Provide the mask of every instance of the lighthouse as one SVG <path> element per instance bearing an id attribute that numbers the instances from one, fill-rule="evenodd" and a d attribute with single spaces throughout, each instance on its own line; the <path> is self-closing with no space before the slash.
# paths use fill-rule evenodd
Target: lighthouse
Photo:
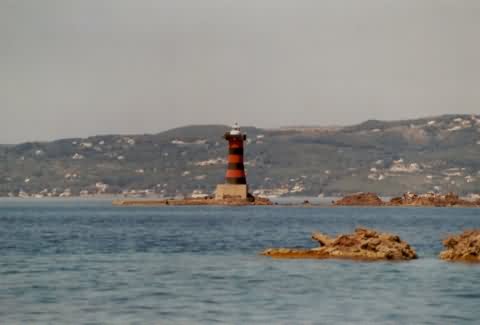
<path id="1" fill-rule="evenodd" d="M 230 132 L 225 133 L 224 138 L 229 142 L 228 149 L 228 165 L 225 179 L 227 184 L 246 184 L 246 177 L 244 167 L 244 142 L 246 139 L 246 135 L 241 133 L 239 126 L 235 124 Z"/>
<path id="2" fill-rule="evenodd" d="M 228 141 L 228 162 L 225 180 L 225 184 L 221 184 L 217 185 L 215 197 L 217 200 L 230 199 L 242 199 L 246 200 L 248 197 L 248 189 L 244 165 L 244 142 L 246 139 L 246 135 L 241 132 L 239 126 L 235 122 L 235 124 L 230 131 L 225 133 L 224 139 Z"/>

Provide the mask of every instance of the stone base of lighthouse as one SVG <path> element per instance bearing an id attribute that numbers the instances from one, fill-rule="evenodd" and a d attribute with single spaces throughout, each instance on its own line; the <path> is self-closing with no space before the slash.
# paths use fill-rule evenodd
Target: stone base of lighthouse
<path id="1" fill-rule="evenodd" d="M 241 200 L 246 200 L 249 198 L 248 191 L 248 186 L 245 184 L 218 184 L 216 190 L 215 195 L 215 199 L 218 200 L 232 199 Z"/>

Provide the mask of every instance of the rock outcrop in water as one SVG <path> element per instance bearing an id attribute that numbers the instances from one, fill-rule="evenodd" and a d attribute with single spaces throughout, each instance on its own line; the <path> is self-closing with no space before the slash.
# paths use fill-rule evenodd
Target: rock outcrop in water
<path id="1" fill-rule="evenodd" d="M 407 192 L 402 197 L 398 197 L 391 199 L 389 205 L 396 206 L 424 206 L 447 207 L 458 206 L 469 207 L 473 207 L 477 206 L 476 202 L 464 200 L 460 198 L 457 194 L 453 193 L 449 193 L 444 195 L 440 194 L 430 193 L 419 195 L 415 193 Z"/>
<path id="2" fill-rule="evenodd" d="M 134 199 L 116 200 L 112 202 L 113 205 L 118 206 L 202 206 L 206 205 L 217 206 L 248 206 L 252 205 L 259 206 L 263 206 L 274 205 L 269 199 L 257 197 L 252 197 L 247 200 L 235 199 L 227 199 L 217 200 L 213 198 L 196 198 L 174 199 L 159 199 L 157 200 L 153 199 L 149 200 L 139 199 Z"/>
<path id="3" fill-rule="evenodd" d="M 281 248 L 273 248 L 267 249 L 260 254 L 276 258 L 316 258 L 320 259 L 335 258 L 341 258 L 363 260 L 407 260 L 416 259 L 417 255 L 414 249 L 407 243 L 401 240 L 399 236 L 388 233 L 382 233 L 371 229 L 363 228 L 357 228 L 353 233 L 349 234 L 339 235 L 335 239 L 319 232 L 312 234 L 312 239 L 318 242 L 320 246 L 315 248 L 307 249 Z"/>
<path id="4" fill-rule="evenodd" d="M 380 206 L 384 205 L 384 203 L 377 194 L 368 192 L 370 193 L 359 193 L 347 196 L 341 199 L 334 202 L 333 204 L 337 206 Z"/>
<path id="5" fill-rule="evenodd" d="M 448 236 L 443 242 L 444 247 L 445 245 L 445 250 L 440 253 L 440 258 L 444 260 L 457 261 L 480 262 L 480 229 L 475 230 L 469 230 L 465 231 L 461 234 Z"/>
<path id="6" fill-rule="evenodd" d="M 480 207 L 480 199 L 475 201 L 470 201 L 462 199 L 455 193 L 441 194 L 429 193 L 423 194 L 419 194 L 408 192 L 399 197 L 392 198 L 389 202 L 384 202 L 376 193 L 359 193 L 347 196 L 337 201 L 333 202 L 334 205 L 339 206 L 415 206 L 438 207 Z"/>

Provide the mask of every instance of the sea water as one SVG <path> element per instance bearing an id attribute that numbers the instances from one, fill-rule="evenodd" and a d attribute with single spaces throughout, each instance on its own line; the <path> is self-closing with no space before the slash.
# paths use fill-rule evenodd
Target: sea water
<path id="1" fill-rule="evenodd" d="M 478 324 L 480 317 L 480 265 L 442 262 L 436 257 L 442 248 L 441 240 L 446 234 L 480 226 L 480 210 L 456 208 L 344 208 L 244 207 L 112 207 L 108 201 L 44 201 L 0 200 L 0 324 L 331 324 Z M 357 262 L 342 260 L 274 260 L 257 254 L 267 247 L 315 247 L 315 243 L 309 239 L 311 232 L 317 230 L 333 235 L 354 230 L 355 226 L 365 226 L 396 233 L 416 248 L 420 259 L 408 262 Z"/>

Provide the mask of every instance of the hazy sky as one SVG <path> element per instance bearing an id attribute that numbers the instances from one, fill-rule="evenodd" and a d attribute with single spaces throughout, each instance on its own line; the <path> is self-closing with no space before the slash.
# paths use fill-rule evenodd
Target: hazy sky
<path id="1" fill-rule="evenodd" d="M 0 143 L 8 143 L 110 133 L 152 133 L 187 124 L 233 123 L 266 127 L 300 124 L 316 125 L 349 124 L 372 118 L 395 119 L 446 113 L 480 113 L 480 0 L 288 0 L 0 0 Z"/>

